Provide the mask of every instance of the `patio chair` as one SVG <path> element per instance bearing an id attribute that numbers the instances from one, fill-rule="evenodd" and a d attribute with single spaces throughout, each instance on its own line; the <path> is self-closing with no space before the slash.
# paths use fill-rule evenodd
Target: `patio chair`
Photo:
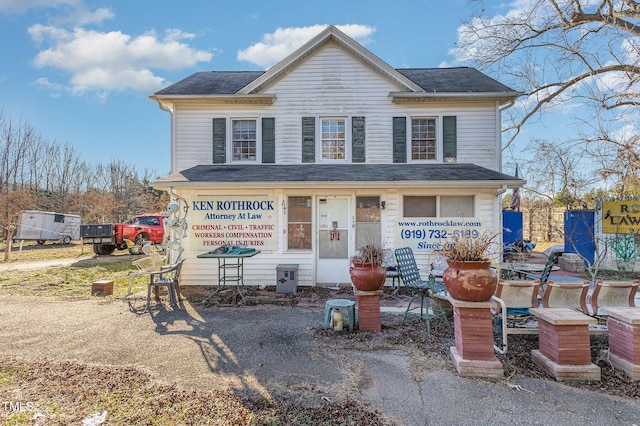
<path id="1" fill-rule="evenodd" d="M 159 287 L 167 287 L 170 302 L 172 306 L 176 307 L 180 298 L 180 294 L 179 279 L 181 270 L 184 260 L 180 260 L 177 264 L 165 267 L 158 271 L 152 272 L 148 274 L 150 278 L 148 285 L 147 296 L 147 309 L 150 309 L 151 290 L 154 289 L 156 300 L 159 300 Z"/>
<path id="2" fill-rule="evenodd" d="M 445 270 L 448 268 L 448 264 L 446 260 L 445 256 L 440 253 L 436 253 L 434 257 L 433 261 L 430 266 L 430 273 L 435 277 L 441 279 L 443 275 Z"/>
<path id="3" fill-rule="evenodd" d="M 589 309 L 589 315 L 594 316 L 602 316 L 607 315 L 599 308 L 616 307 L 635 307 L 635 296 L 640 284 L 640 280 L 628 281 L 607 281 L 597 280 L 591 299 Z"/>
<path id="4" fill-rule="evenodd" d="M 393 253 L 391 249 L 384 249 L 383 265 L 382 266 L 386 268 L 386 277 L 392 279 L 392 288 L 397 292 L 400 288 L 400 275 Z M 396 280 L 397 282 L 397 289 L 396 286 Z"/>
<path id="5" fill-rule="evenodd" d="M 129 273 L 129 281 L 127 293 L 124 297 L 131 295 L 133 286 L 136 278 L 141 277 L 147 277 L 151 271 L 159 271 L 164 263 L 165 259 L 158 251 L 154 249 L 152 244 L 145 244 L 141 250 L 148 256 L 137 260 L 131 263 L 137 268 L 137 270 Z"/>
<path id="6" fill-rule="evenodd" d="M 401 279 L 405 287 L 412 289 L 414 293 L 406 309 L 402 322 L 404 324 L 409 314 L 418 316 L 426 320 L 428 333 L 430 336 L 430 322 L 432 318 L 442 317 L 449 327 L 449 322 L 445 311 L 438 301 L 435 297 L 436 294 L 446 294 L 444 284 L 440 282 L 438 283 L 433 279 L 426 281 L 422 280 L 411 248 L 407 247 L 394 250 Z M 420 307 L 411 308 L 414 301 L 420 297 Z M 421 313 L 417 314 L 410 312 L 419 308 Z M 428 311 L 431 307 L 432 314 Z"/>
<path id="7" fill-rule="evenodd" d="M 587 295 L 590 285 L 590 281 L 577 282 L 573 281 L 557 282 L 549 280 L 543 294 L 542 303 L 542 308 L 570 308 L 577 309 L 588 315 L 589 312 L 587 307 L 586 300 Z"/>
<path id="8" fill-rule="evenodd" d="M 539 289 L 539 280 L 499 280 L 495 294 L 491 299 L 498 303 L 492 312 L 498 321 L 502 342 L 501 346 L 494 345 L 495 350 L 503 354 L 507 353 L 508 349 L 508 334 L 538 334 L 537 318 L 529 312 L 529 308 L 538 307 L 537 297 Z"/>
<path id="9" fill-rule="evenodd" d="M 589 315 L 595 317 L 598 321 L 598 323 L 589 327 L 591 333 L 608 333 L 607 313 L 601 308 L 618 307 L 635 307 L 635 296 L 640 284 L 640 280 L 628 281 L 607 281 L 597 280 L 588 307 L 589 311 Z"/>
<path id="10" fill-rule="evenodd" d="M 534 280 L 538 280 L 540 283 L 540 291 L 544 292 L 552 270 L 553 266 L 557 263 L 558 259 L 562 252 L 558 251 L 553 251 L 548 257 L 542 272 L 538 275 L 530 273 L 525 274 L 527 279 Z"/>

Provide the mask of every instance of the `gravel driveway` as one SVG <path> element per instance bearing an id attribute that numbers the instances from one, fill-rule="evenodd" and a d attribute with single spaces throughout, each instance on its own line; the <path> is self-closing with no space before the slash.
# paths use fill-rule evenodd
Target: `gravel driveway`
<path id="1" fill-rule="evenodd" d="M 92 299 L 76 301 L 26 297 L 1 297 L 0 302 L 0 353 L 17 356 L 29 360 L 55 359 L 110 366 L 136 366 L 147 371 L 160 382 L 175 383 L 187 389 L 226 389 L 243 396 L 284 399 L 317 406 L 323 401 L 350 399 L 372 404 L 400 424 L 550 424 L 577 425 L 639 424 L 640 406 L 633 400 L 587 391 L 545 379 L 521 378 L 513 381 L 463 378 L 458 376 L 448 357 L 440 353 L 369 346 L 371 333 L 355 333 L 347 335 L 339 343 L 321 329 L 323 309 L 319 307 L 247 306 L 229 308 L 192 306 L 186 301 L 183 310 L 173 311 L 161 305 L 146 313 L 146 300 Z"/>

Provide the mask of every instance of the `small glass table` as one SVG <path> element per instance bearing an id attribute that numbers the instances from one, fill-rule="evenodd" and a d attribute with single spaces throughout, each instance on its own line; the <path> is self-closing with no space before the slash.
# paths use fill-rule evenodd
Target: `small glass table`
<path id="1" fill-rule="evenodd" d="M 242 289 L 244 286 L 243 278 L 244 268 L 244 259 L 255 256 L 260 253 L 259 249 L 248 252 L 235 254 L 233 253 L 204 253 L 197 256 L 197 258 L 210 258 L 217 259 L 218 263 L 218 285 L 214 292 L 207 296 L 202 303 L 205 304 L 213 297 L 217 295 L 225 286 L 229 282 L 236 283 L 236 289 L 244 304 L 246 304 L 246 299 Z"/>

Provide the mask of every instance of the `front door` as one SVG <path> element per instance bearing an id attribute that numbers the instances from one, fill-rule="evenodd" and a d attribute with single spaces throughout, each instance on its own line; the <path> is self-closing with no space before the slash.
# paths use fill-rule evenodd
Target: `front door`
<path id="1" fill-rule="evenodd" d="M 317 204 L 318 225 L 317 234 L 317 249 L 316 282 L 329 284 L 350 283 L 349 272 L 351 239 L 350 202 L 350 197 L 317 197 Z"/>

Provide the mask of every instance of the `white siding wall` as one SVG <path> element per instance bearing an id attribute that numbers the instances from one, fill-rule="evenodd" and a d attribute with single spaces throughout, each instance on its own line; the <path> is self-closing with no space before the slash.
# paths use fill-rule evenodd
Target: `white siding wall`
<path id="1" fill-rule="evenodd" d="M 178 195 L 189 197 L 195 195 L 235 196 L 240 195 L 268 195 L 277 197 L 278 228 L 276 232 L 278 235 L 277 250 L 271 251 L 264 251 L 253 257 L 245 259 L 244 266 L 244 275 L 245 283 L 249 285 L 276 285 L 276 264 L 299 263 L 299 285 L 312 285 L 314 280 L 313 259 L 313 252 L 289 251 L 284 251 L 286 235 L 282 232 L 286 227 L 286 219 L 283 215 L 282 206 L 282 191 L 277 190 L 271 191 L 258 191 L 244 190 L 231 192 L 227 191 L 216 191 L 204 189 L 200 191 L 180 191 Z M 217 259 L 200 259 L 196 257 L 203 252 L 191 250 L 189 238 L 184 238 L 183 243 L 184 251 L 183 256 L 187 260 L 183 267 L 181 285 L 205 285 L 209 286 L 216 285 L 218 277 Z"/>
<path id="2" fill-rule="evenodd" d="M 276 264 L 299 264 L 299 286 L 315 285 L 315 253 L 296 250 L 286 250 L 286 242 L 287 236 L 284 231 L 287 227 L 287 219 L 282 212 L 282 202 L 289 195 L 307 195 L 317 197 L 329 195 L 378 196 L 386 203 L 385 209 L 381 211 L 381 221 L 383 225 L 383 243 L 386 248 L 393 249 L 403 246 L 401 242 L 395 239 L 395 224 L 402 215 L 402 195 L 476 195 L 476 216 L 481 218 L 487 228 L 500 229 L 496 219 L 498 215 L 496 192 L 490 191 L 471 192 L 464 189 L 455 189 L 423 188 L 373 189 L 341 188 L 338 192 L 334 189 L 286 190 L 256 191 L 248 189 L 243 189 L 232 191 L 216 191 L 213 187 L 209 189 L 179 191 L 180 195 L 188 198 L 195 195 L 235 196 L 240 195 L 267 195 L 277 197 L 278 228 L 276 232 L 278 236 L 277 250 L 263 251 L 254 257 L 245 259 L 245 285 L 276 285 Z M 214 286 L 218 282 L 217 259 L 199 259 L 195 256 L 203 252 L 191 250 L 188 237 L 183 242 L 185 263 L 183 269 L 181 285 L 201 285 Z M 423 252 L 416 252 L 416 261 L 425 277 L 434 256 Z M 387 285 L 391 284 L 390 279 Z"/>
<path id="3" fill-rule="evenodd" d="M 301 116 L 364 116 L 366 120 L 366 161 L 374 163 L 392 163 L 392 116 L 433 116 L 454 115 L 458 117 L 458 162 L 471 162 L 493 169 L 500 169 L 497 134 L 499 116 L 494 102 L 480 102 L 448 103 L 438 102 L 407 104 L 392 104 L 389 92 L 402 90 L 366 66 L 334 44 L 330 43 L 263 92 L 276 95 L 275 104 L 268 106 L 234 105 L 203 106 L 191 104 L 177 104 L 175 110 L 175 130 L 177 146 L 176 171 L 180 171 L 199 164 L 210 164 L 212 160 L 212 117 L 275 117 L 276 131 L 276 163 L 301 163 Z"/>
<path id="4" fill-rule="evenodd" d="M 185 102 L 174 105 L 175 171 L 181 171 L 196 165 L 212 163 L 212 118 L 217 117 L 253 118 L 274 117 L 276 128 L 276 163 L 301 163 L 301 116 L 364 116 L 366 120 L 366 161 L 372 163 L 392 163 L 392 116 L 457 116 L 458 163 L 474 163 L 491 169 L 500 170 L 499 113 L 495 102 L 436 102 L 405 104 L 392 104 L 389 92 L 402 90 L 363 64 L 334 44 L 329 43 L 263 92 L 276 95 L 276 102 L 270 106 L 223 104 L 211 106 Z M 315 256 L 313 252 L 286 251 L 286 221 L 282 209 L 282 202 L 292 191 L 280 189 L 257 191 L 241 187 L 233 191 L 218 191 L 213 183 L 210 187 L 189 190 L 179 189 L 179 195 L 269 195 L 278 198 L 278 248 L 272 252 L 263 252 L 245 261 L 245 283 L 249 285 L 275 285 L 276 265 L 282 263 L 299 263 L 299 285 L 313 285 L 315 278 Z M 382 212 L 383 238 L 388 249 L 398 247 L 395 237 L 395 223 L 402 214 L 402 195 L 476 195 L 476 216 L 481 218 L 488 227 L 499 229 L 500 221 L 499 208 L 494 189 L 463 188 L 451 189 L 426 187 L 422 188 L 385 188 L 364 191 L 356 188 L 326 189 L 318 188 L 304 192 L 296 191 L 295 195 L 321 196 L 339 193 L 353 196 L 378 194 L 387 204 Z M 197 259 L 198 252 L 190 250 L 188 238 L 184 240 L 186 262 L 183 271 L 183 285 L 215 285 L 217 281 L 217 261 L 213 259 Z M 433 258 L 421 252 L 415 257 L 424 274 Z"/>

